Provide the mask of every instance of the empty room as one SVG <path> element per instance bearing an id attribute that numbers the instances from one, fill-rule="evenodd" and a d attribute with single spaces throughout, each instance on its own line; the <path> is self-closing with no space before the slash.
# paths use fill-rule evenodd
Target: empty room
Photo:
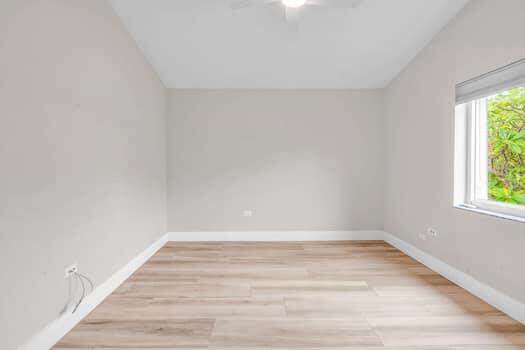
<path id="1" fill-rule="evenodd" d="M 0 350 L 292 350 L 525 350 L 525 0 L 0 0 Z"/>

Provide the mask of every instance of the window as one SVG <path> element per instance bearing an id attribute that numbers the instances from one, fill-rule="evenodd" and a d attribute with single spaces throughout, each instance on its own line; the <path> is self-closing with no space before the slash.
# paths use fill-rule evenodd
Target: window
<path id="1" fill-rule="evenodd" d="M 456 86 L 455 175 L 454 203 L 457 207 L 525 222 L 525 59 L 460 84 Z"/>

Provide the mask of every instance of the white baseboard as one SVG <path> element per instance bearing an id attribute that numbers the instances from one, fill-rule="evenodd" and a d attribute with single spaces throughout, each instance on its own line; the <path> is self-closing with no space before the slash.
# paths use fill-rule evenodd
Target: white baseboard
<path id="1" fill-rule="evenodd" d="M 363 230 L 361 231 L 224 231 L 174 232 L 168 232 L 169 241 L 306 241 L 341 240 L 383 240 L 384 232 L 377 230 Z"/>
<path id="2" fill-rule="evenodd" d="M 473 277 L 455 268 L 391 234 L 383 231 L 249 231 L 245 232 L 172 232 L 168 233 L 170 241 L 309 241 L 332 240 L 383 240 L 466 290 L 518 321 L 525 324 L 525 304 L 520 302 L 489 286 L 479 281 Z"/>
<path id="3" fill-rule="evenodd" d="M 27 342 L 18 349 L 20 350 L 40 350 L 49 349 L 54 345 L 108 296 L 134 272 L 141 266 L 165 244 L 168 240 L 168 235 L 165 234 L 100 285 L 96 287 L 94 291 L 85 298 L 82 303 L 74 314 L 69 311 L 64 314 L 34 336 Z"/>
<path id="4" fill-rule="evenodd" d="M 372 231 L 256 231 L 234 232 L 168 232 L 118 271 L 86 297 L 75 314 L 65 314 L 54 321 L 18 349 L 21 350 L 40 350 L 49 349 L 66 334 L 109 295 L 168 241 L 306 241 L 341 240 L 383 240 L 476 296 L 525 325 L 525 304 L 514 299 L 477 280 L 471 276 L 453 267 L 389 233 L 382 231 L 376 230 Z"/>
<path id="5" fill-rule="evenodd" d="M 525 325 L 525 304 L 520 302 L 485 284 L 479 281 L 473 277 L 451 266 L 427 253 L 389 233 L 385 232 L 383 240 L 431 269 L 454 283 L 458 285 L 519 322 Z"/>

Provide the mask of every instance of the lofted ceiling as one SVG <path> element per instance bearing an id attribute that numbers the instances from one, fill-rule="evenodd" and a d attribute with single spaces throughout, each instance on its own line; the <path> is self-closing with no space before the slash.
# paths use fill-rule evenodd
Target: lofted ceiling
<path id="1" fill-rule="evenodd" d="M 229 0 L 110 0 L 113 7 L 167 87 L 172 88 L 335 88 L 381 88 L 390 82 L 403 68 L 469 0 L 358 0 L 356 8 L 334 8 L 323 6 L 302 6 L 292 21 L 286 20 L 282 3 L 265 4 L 265 0 L 251 0 L 260 5 L 233 10 Z"/>

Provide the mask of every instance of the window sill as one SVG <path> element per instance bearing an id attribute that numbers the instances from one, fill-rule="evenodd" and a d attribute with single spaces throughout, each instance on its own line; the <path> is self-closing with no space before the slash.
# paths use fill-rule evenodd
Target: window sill
<path id="1" fill-rule="evenodd" d="M 473 208 L 460 204 L 458 205 L 454 205 L 454 208 L 468 211 L 481 214 L 495 217 L 499 218 L 518 222 L 525 223 L 525 217 L 512 215 L 489 210 L 485 209 L 477 208 Z"/>

